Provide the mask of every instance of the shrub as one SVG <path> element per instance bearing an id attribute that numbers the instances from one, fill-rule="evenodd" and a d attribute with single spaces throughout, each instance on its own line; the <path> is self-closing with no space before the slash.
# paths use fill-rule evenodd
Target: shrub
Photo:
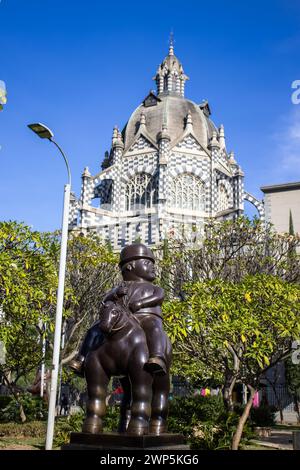
<path id="1" fill-rule="evenodd" d="M 69 443 L 70 437 L 70 432 L 81 432 L 83 420 L 84 420 L 85 414 L 84 412 L 80 412 L 73 415 L 71 415 L 65 418 L 59 418 L 56 425 L 55 435 L 54 439 L 54 443 L 55 447 L 60 447 L 65 444 Z M 119 407 L 108 407 L 106 415 L 104 419 L 104 431 L 108 432 L 117 430 L 119 417 Z"/>
<path id="2" fill-rule="evenodd" d="M 253 425 L 261 427 L 270 426 L 274 426 L 275 424 L 275 416 L 276 410 L 274 407 L 267 405 L 260 405 L 259 407 L 255 408 L 252 407 L 250 414 L 251 422 Z"/>
<path id="3" fill-rule="evenodd" d="M 54 444 L 55 447 L 59 447 L 65 444 L 69 443 L 70 435 L 71 432 L 80 432 L 82 428 L 82 424 L 84 417 L 84 411 L 78 413 L 61 418 L 57 419 L 55 427 Z"/>
<path id="4" fill-rule="evenodd" d="M 108 432 L 110 432 L 117 431 L 118 427 L 120 411 L 120 408 L 117 406 L 107 407 L 107 412 L 104 421 L 104 430 Z"/>
<path id="5" fill-rule="evenodd" d="M 19 397 L 18 402 L 15 398 L 11 398 L 11 399 L 6 407 L 0 410 L 0 422 L 21 422 L 20 413 L 20 403 L 22 404 L 26 419 L 28 421 L 44 420 L 47 416 L 47 404 L 39 397 L 33 397 L 29 394 L 25 394 Z"/>
<path id="6" fill-rule="evenodd" d="M 46 423 L 41 421 L 33 421 L 26 423 L 22 424 L 13 422 L 0 424 L 0 436 L 23 437 L 34 437 L 38 438 L 46 436 Z"/>
<path id="7" fill-rule="evenodd" d="M 192 449 L 203 449 L 208 450 L 229 449 L 239 418 L 239 413 L 226 411 L 221 397 L 205 397 L 197 396 L 195 397 L 186 397 L 176 398 L 170 402 L 169 423 L 169 431 L 183 434 L 187 437 Z M 244 427 L 243 440 L 253 437 L 249 426 L 249 424 Z"/>
<path id="8" fill-rule="evenodd" d="M 197 416 L 198 419 L 203 419 L 205 420 L 214 419 L 217 417 L 225 410 L 222 398 L 221 396 L 214 396 L 204 397 L 199 395 L 192 397 L 174 397 L 170 402 L 170 415 L 179 415 L 183 414 L 188 413 L 193 416 Z"/>
<path id="9" fill-rule="evenodd" d="M 218 442 L 218 438 L 222 431 L 221 427 L 209 422 L 203 423 L 193 427 L 192 434 L 189 439 L 190 443 L 192 449 L 198 449 L 215 450 Z"/>
<path id="10" fill-rule="evenodd" d="M 11 401 L 13 397 L 10 395 L 0 395 L 0 410 L 1 410 L 7 407 L 10 402 Z"/>

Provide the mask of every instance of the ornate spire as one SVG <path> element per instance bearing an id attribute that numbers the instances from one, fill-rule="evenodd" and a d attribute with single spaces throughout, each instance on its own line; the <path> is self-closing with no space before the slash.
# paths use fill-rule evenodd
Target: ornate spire
<path id="1" fill-rule="evenodd" d="M 122 149 L 124 148 L 124 144 L 122 134 L 119 130 L 118 128 L 117 138 L 115 143 L 115 147 L 118 147 Z"/>
<path id="2" fill-rule="evenodd" d="M 221 149 L 225 149 L 226 148 L 225 141 L 225 133 L 223 124 L 221 124 L 219 128 L 219 139 L 220 147 Z"/>
<path id="3" fill-rule="evenodd" d="M 217 132 L 215 131 L 213 131 L 212 136 L 209 143 L 209 148 L 211 149 L 216 148 L 216 149 L 220 148 L 220 146 L 219 142 L 217 138 Z"/>
<path id="4" fill-rule="evenodd" d="M 83 172 L 82 177 L 91 177 L 91 174 L 89 170 L 89 167 L 85 167 Z"/>
<path id="5" fill-rule="evenodd" d="M 233 151 L 231 151 L 228 156 L 229 160 L 229 163 L 233 165 L 235 165 L 236 164 L 235 155 Z"/>
<path id="6" fill-rule="evenodd" d="M 113 146 L 118 137 L 118 128 L 116 124 L 113 129 L 112 140 L 112 144 Z"/>
<path id="7" fill-rule="evenodd" d="M 162 125 L 162 129 L 160 133 L 158 135 L 158 140 L 160 140 L 165 139 L 170 140 L 170 135 L 169 135 L 167 123 L 163 123 Z"/>
<path id="8" fill-rule="evenodd" d="M 188 113 L 186 119 L 186 124 L 185 129 L 188 131 L 192 131 L 193 129 L 193 124 L 192 117 L 191 113 Z"/>
<path id="9" fill-rule="evenodd" d="M 122 135 L 117 126 L 115 126 L 113 130 L 112 141 L 112 148 L 119 147 L 123 148 L 124 146 Z"/>
<path id="10" fill-rule="evenodd" d="M 144 113 L 142 112 L 140 115 L 140 130 L 143 129 L 145 129 L 146 123 L 146 118 Z"/>
<path id="11" fill-rule="evenodd" d="M 189 79 L 184 73 L 182 65 L 178 59 L 174 54 L 174 43 L 173 32 L 170 36 L 169 50 L 168 54 L 165 58 L 163 62 L 159 66 L 156 75 L 153 79 L 156 80 L 157 88 L 157 95 L 164 94 L 168 94 L 175 95 L 184 96 L 184 87 L 185 81 Z"/>
<path id="12" fill-rule="evenodd" d="M 169 41 L 169 56 L 174 56 L 174 36 L 173 31 L 171 31 Z"/>

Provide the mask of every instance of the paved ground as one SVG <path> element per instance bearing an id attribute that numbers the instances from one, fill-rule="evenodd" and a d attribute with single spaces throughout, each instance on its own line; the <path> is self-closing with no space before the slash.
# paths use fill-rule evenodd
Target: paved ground
<path id="1" fill-rule="evenodd" d="M 299 424 L 298 421 L 298 416 L 296 412 L 288 411 L 283 410 L 283 419 L 284 423 L 292 425 L 296 425 Z M 278 411 L 275 416 L 276 416 L 276 422 L 279 423 L 280 423 L 280 414 Z"/>
<path id="2" fill-rule="evenodd" d="M 286 430 L 272 430 L 271 435 L 272 436 L 266 437 L 259 437 L 256 439 L 250 441 L 253 442 L 253 443 L 275 449 L 286 450 L 293 450 L 292 437 L 292 431 Z"/>

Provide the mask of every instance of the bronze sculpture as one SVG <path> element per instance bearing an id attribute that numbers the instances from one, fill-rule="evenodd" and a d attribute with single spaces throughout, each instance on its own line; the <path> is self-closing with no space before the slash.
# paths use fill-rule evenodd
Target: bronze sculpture
<path id="1" fill-rule="evenodd" d="M 88 387 L 87 415 L 83 425 L 83 432 L 95 434 L 102 431 L 102 419 L 105 415 L 107 387 L 111 376 L 122 376 L 121 382 L 124 390 L 119 431 L 135 435 L 154 434 L 158 435 L 166 432 L 166 426 L 168 410 L 169 372 L 171 361 L 171 344 L 163 329 L 161 307 L 164 297 L 164 290 L 153 284 L 155 277 L 154 256 L 151 250 L 141 243 L 126 246 L 121 252 L 119 265 L 122 273 L 123 282 L 106 295 L 101 305 L 100 319 L 89 331 L 78 356 L 70 366 L 80 372 L 84 369 Z"/>

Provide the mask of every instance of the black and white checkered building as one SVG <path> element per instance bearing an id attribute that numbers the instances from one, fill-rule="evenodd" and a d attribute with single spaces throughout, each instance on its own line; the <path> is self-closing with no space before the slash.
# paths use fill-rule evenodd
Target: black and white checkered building
<path id="1" fill-rule="evenodd" d="M 185 98 L 184 87 L 187 78 L 181 64 L 175 55 L 172 43 L 167 56 L 159 67 L 154 78 L 157 85 L 157 93 L 151 91 L 130 117 L 122 132 L 115 128 L 113 134 L 111 151 L 106 157 L 102 165 L 103 171 L 93 177 L 86 167 L 82 177 L 81 198 L 71 197 L 70 228 L 84 232 L 91 230 L 96 231 L 103 239 L 108 240 L 115 249 L 138 240 L 148 245 L 158 245 L 165 237 L 179 236 L 183 229 L 186 236 L 189 232 L 201 234 L 205 221 L 209 218 L 233 218 L 243 213 L 245 199 L 254 204 L 258 210 L 260 217 L 264 217 L 263 204 L 245 191 L 243 186 L 244 174 L 234 157 L 233 152 L 228 153 L 226 149 L 224 127 L 217 128 L 210 118 L 210 108 L 208 102 L 204 101 L 199 105 Z M 99 207 L 91 204 L 94 198 L 99 199 Z"/>

